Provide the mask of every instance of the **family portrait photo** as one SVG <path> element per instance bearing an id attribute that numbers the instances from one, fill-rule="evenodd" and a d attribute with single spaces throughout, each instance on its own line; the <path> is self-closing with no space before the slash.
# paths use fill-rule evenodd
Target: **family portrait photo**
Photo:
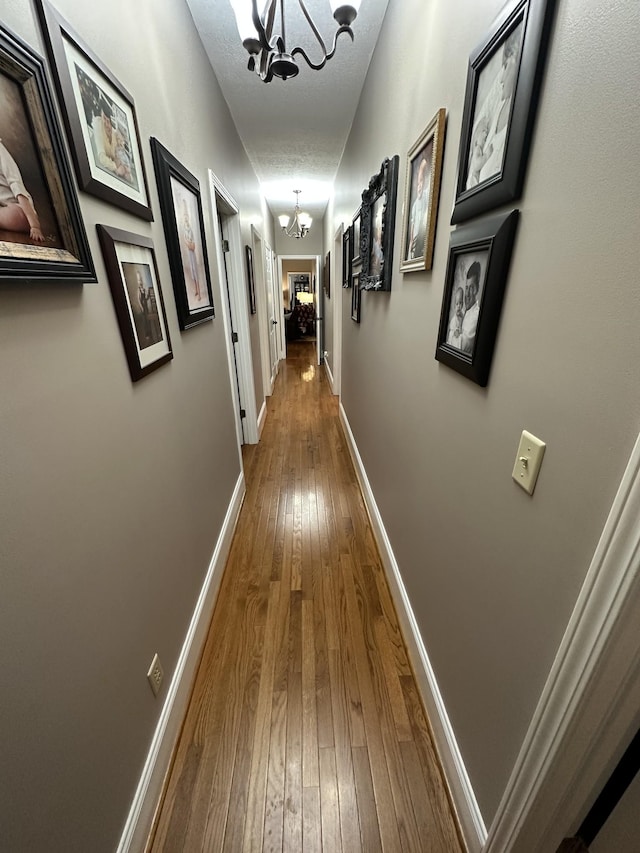
<path id="1" fill-rule="evenodd" d="M 501 173 L 503 165 L 520 65 L 524 22 L 520 23 L 507 35 L 479 74 L 469 147 L 467 154 L 467 167 L 465 189 L 470 189 Z"/>
<path id="2" fill-rule="evenodd" d="M 486 251 L 465 253 L 458 256 L 455 263 L 449 307 L 449 318 L 446 339 L 446 343 L 473 358 L 475 348 L 477 328 L 485 281 L 488 255 L 490 252 Z"/>
<path id="3" fill-rule="evenodd" d="M 192 312 L 213 306 L 209 295 L 205 270 L 205 263 L 201 237 L 201 226 L 196 195 L 172 176 L 171 181 L 171 186 L 175 219 L 179 238 L 180 253 L 189 309 Z"/>

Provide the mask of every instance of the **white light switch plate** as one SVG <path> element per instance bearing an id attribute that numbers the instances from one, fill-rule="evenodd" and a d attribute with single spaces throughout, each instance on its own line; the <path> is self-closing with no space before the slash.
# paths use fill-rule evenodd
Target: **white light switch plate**
<path id="1" fill-rule="evenodd" d="M 546 446 L 539 438 L 524 430 L 521 437 L 512 474 L 513 479 L 529 494 L 533 494 Z"/>

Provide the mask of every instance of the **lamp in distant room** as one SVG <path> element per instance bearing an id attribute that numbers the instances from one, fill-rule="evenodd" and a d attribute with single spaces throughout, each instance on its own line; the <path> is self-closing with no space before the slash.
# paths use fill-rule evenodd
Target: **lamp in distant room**
<path id="1" fill-rule="evenodd" d="M 294 190 L 296 197 L 293 220 L 290 227 L 288 215 L 279 215 L 279 222 L 283 231 L 287 236 L 299 239 L 304 237 L 309 232 L 312 220 L 308 214 L 301 212 L 299 205 L 299 196 L 302 191 Z"/>
<path id="2" fill-rule="evenodd" d="M 298 74 L 299 70 L 295 57 L 300 54 L 310 68 L 320 71 L 335 54 L 338 36 L 342 33 L 347 33 L 353 42 L 354 36 L 351 25 L 357 16 L 361 0 L 351 0 L 345 3 L 340 0 L 328 0 L 338 27 L 329 52 L 316 25 L 302 0 L 296 1 L 323 53 L 320 62 L 314 63 L 302 47 L 287 48 L 284 9 L 284 0 L 230 0 L 235 16 L 242 44 L 250 55 L 248 66 L 250 71 L 255 71 L 264 82 L 270 82 L 275 76 L 285 80 Z"/>

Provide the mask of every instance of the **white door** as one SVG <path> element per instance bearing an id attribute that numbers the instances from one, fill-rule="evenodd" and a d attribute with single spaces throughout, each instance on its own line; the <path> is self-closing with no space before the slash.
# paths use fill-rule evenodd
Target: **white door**
<path id="1" fill-rule="evenodd" d="M 268 337 L 269 343 L 269 360 L 271 376 L 270 379 L 272 388 L 278 371 L 279 361 L 279 355 L 278 336 L 279 332 L 278 325 L 279 318 L 278 309 L 279 301 L 274 289 L 276 285 L 273 266 L 274 261 L 272 249 L 265 243 L 265 262 L 264 264 L 267 304 Z"/>

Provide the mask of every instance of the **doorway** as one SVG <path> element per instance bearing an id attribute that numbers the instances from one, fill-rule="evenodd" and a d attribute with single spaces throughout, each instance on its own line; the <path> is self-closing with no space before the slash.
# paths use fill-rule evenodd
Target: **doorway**
<path id="1" fill-rule="evenodd" d="M 221 292 L 221 304 L 219 309 L 223 322 L 227 348 L 229 373 L 238 446 L 257 443 L 258 438 L 255 390 L 251 352 L 247 290 L 245 282 L 238 206 L 214 173 L 209 169 L 209 178 L 213 221 L 217 224 L 215 231 L 215 245 L 218 276 Z"/>
<path id="2" fill-rule="evenodd" d="M 279 260 L 279 277 L 284 311 L 285 353 L 286 355 L 286 344 L 296 341 L 306 341 L 314 344 L 317 365 L 321 362 L 322 346 L 322 301 L 318 275 L 319 259 L 316 255 L 280 255 Z"/>

